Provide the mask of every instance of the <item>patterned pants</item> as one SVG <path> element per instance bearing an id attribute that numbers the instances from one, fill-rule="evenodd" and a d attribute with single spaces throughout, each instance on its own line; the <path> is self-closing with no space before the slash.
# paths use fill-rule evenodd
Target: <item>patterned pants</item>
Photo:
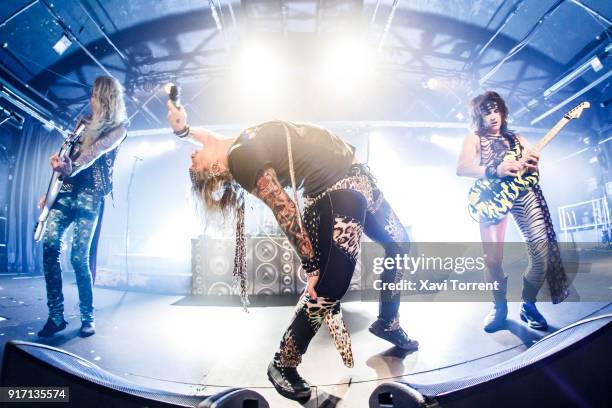
<path id="1" fill-rule="evenodd" d="M 548 283 L 553 303 L 559 303 L 568 296 L 568 280 L 563 266 L 555 232 L 548 208 L 539 185 L 537 185 L 524 192 L 514 203 L 511 213 L 527 244 L 529 260 L 529 267 L 524 275 L 523 300 L 535 302 L 537 294 L 545 281 Z"/>
<path id="2" fill-rule="evenodd" d="M 283 336 L 279 349 L 273 359 L 278 367 L 295 367 L 300 364 L 302 356 L 323 322 L 327 325 L 333 340 L 346 366 L 353 367 L 353 361 L 349 334 L 343 321 L 339 301 L 348 290 L 359 252 L 362 232 L 383 246 L 387 257 L 393 257 L 400 253 L 407 253 L 409 249 L 408 235 L 390 206 L 376 186 L 372 177 L 364 165 L 353 165 L 346 177 L 317 197 L 306 200 L 306 208 L 304 212 L 304 223 L 313 244 L 316 256 L 319 261 L 320 277 L 315 289 L 319 298 L 312 300 L 308 294 L 303 294 L 296 307 L 290 324 Z M 378 317 L 388 322 L 390 328 L 399 327 L 398 313 L 400 302 L 400 292 L 382 291 Z M 382 274 L 382 282 L 398 282 L 403 275 L 396 270 L 389 270 Z"/>
<path id="3" fill-rule="evenodd" d="M 50 212 L 45 233 L 43 239 L 43 264 L 45 276 L 47 295 L 47 303 L 49 310 L 49 316 L 57 325 L 63 320 L 64 302 L 62 290 L 62 273 L 59 260 L 62 240 L 64 233 L 71 223 L 74 223 L 74 231 L 71 250 L 71 263 L 75 272 L 79 296 L 81 321 L 94 321 L 94 312 L 92 290 L 92 277 L 89 264 L 89 254 L 92 238 L 98 221 L 98 217 L 103 197 L 82 190 L 77 192 L 67 193 L 60 193 Z"/>

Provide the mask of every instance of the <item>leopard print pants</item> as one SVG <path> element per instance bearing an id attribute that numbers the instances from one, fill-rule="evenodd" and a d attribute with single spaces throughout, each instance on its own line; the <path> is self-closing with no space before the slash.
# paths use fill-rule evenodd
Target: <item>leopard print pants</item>
<path id="1" fill-rule="evenodd" d="M 354 164 L 345 177 L 319 195 L 305 198 L 304 224 L 315 249 L 315 267 L 320 270 L 319 280 L 315 289 L 319 298 L 315 300 L 305 293 L 296 306 L 293 317 L 281 341 L 280 347 L 274 357 L 275 365 L 282 367 L 294 367 L 298 365 L 310 342 L 324 321 L 345 365 L 349 367 L 353 366 L 350 335 L 342 316 L 340 301 L 348 289 L 359 254 L 361 237 L 363 233 L 384 247 L 386 255 L 391 257 L 409 250 L 408 236 L 397 216 L 383 196 L 366 166 Z M 383 291 L 380 298 L 379 317 L 399 328 L 398 314 L 400 301 L 399 292 Z M 403 277 L 398 270 L 387 270 L 382 276 L 383 282 L 399 282 Z"/>

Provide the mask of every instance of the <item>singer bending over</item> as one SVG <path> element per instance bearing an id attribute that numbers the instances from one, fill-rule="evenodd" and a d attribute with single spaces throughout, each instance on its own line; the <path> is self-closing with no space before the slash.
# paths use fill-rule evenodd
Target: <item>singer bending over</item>
<path id="1" fill-rule="evenodd" d="M 280 394 L 288 398 L 303 399 L 310 397 L 310 386 L 298 373 L 296 369 L 311 340 L 324 321 L 346 366 L 353 367 L 353 360 L 349 335 L 342 318 L 340 300 L 348 289 L 358 256 L 362 232 L 383 246 L 388 257 L 407 252 L 409 246 L 407 233 L 378 188 L 367 166 L 356 162 L 354 148 L 326 129 L 314 125 L 281 121 L 266 122 L 244 129 L 239 136 L 227 139 L 211 131 L 187 127 L 185 111 L 168 101 L 168 120 L 178 137 L 191 137 L 204 146 L 191 155 L 192 164 L 189 170 L 195 195 L 200 199 L 207 211 L 218 211 L 225 215 L 236 214 L 236 241 L 235 272 L 240 278 L 242 296 L 246 293 L 243 189 L 259 198 L 271 208 L 280 226 L 299 255 L 308 278 L 307 286 L 297 305 L 277 351 L 268 367 L 268 377 Z M 416 350 L 419 344 L 408 337 L 399 324 L 400 292 L 381 291 L 378 319 L 369 328 L 373 334 L 403 349 Z M 398 270 L 387 270 L 382 276 L 383 282 L 396 282 L 402 279 Z M 303 188 L 305 207 L 302 220 L 297 204 L 295 188 Z M 293 199 L 283 188 L 294 186 Z"/>

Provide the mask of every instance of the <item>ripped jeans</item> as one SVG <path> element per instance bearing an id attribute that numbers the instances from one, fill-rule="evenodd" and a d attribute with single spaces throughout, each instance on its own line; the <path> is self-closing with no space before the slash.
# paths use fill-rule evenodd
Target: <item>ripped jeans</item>
<path id="1" fill-rule="evenodd" d="M 306 198 L 306 207 L 304 213 L 304 225 L 309 234 L 319 265 L 320 274 L 315 290 L 318 296 L 316 301 L 304 292 L 295 308 L 293 317 L 281 341 L 280 347 L 273 358 L 277 367 L 295 367 L 300 364 L 302 355 L 306 352 L 308 346 L 324 320 L 346 367 L 353 367 L 353 360 L 349 334 L 343 321 L 340 306 L 340 300 L 348 290 L 359 254 L 362 233 L 383 246 L 387 258 L 409 251 L 409 240 L 408 235 L 398 218 L 378 188 L 367 167 L 360 164 L 352 165 L 345 177 L 316 197 Z M 387 322 L 390 328 L 399 327 L 399 316 L 400 294 L 382 290 L 379 307 L 379 318 Z M 383 282 L 399 282 L 402 277 L 401 271 L 387 269 L 381 276 Z"/>

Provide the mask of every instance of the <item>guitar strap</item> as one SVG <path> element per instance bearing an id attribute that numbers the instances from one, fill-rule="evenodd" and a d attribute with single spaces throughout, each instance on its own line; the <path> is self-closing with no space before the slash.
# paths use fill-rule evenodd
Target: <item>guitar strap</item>
<path id="1" fill-rule="evenodd" d="M 290 132 L 285 122 L 281 122 L 282 125 L 285 131 L 288 153 L 289 170 L 292 186 L 293 193 L 294 197 L 293 198 L 298 214 L 298 221 L 301 231 L 305 232 L 303 225 L 301 212 L 298 204 L 298 200 L 293 161 L 291 142 Z"/>

